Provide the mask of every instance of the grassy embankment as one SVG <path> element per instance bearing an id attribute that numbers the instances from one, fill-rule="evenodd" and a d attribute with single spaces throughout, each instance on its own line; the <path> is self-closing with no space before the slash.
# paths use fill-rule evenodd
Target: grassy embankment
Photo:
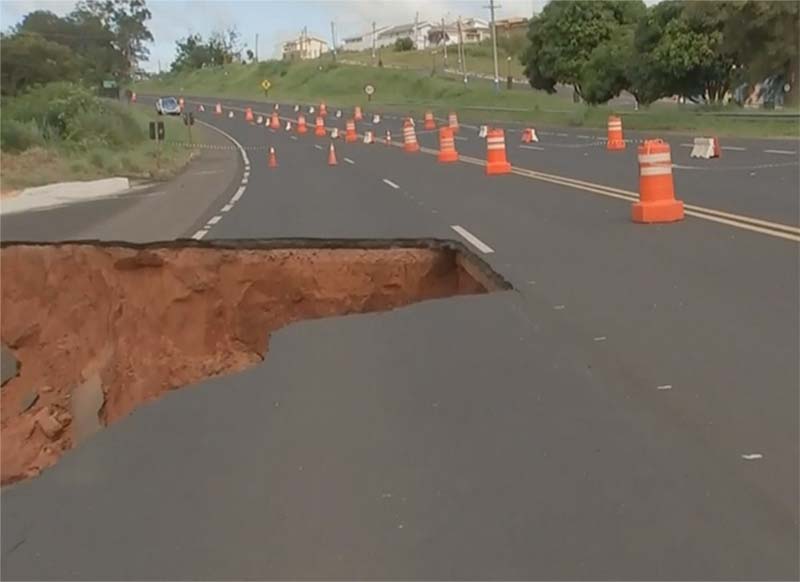
<path id="1" fill-rule="evenodd" d="M 291 64 L 275 61 L 252 64 L 235 64 L 164 76 L 136 84 L 135 90 L 145 93 L 166 93 L 213 97 L 229 97 L 269 101 L 279 100 L 315 103 L 322 99 L 335 106 L 368 105 L 363 88 L 368 82 L 376 87 L 372 109 L 419 113 L 429 108 L 441 113 L 455 108 L 463 119 L 483 122 L 498 121 L 523 121 L 538 126 L 605 127 L 610 113 L 624 114 L 626 129 L 656 130 L 743 136 L 776 136 L 797 137 L 800 130 L 799 121 L 772 117 L 767 113 L 757 118 L 712 115 L 736 110 L 713 111 L 680 108 L 670 104 L 657 104 L 637 112 L 606 106 L 591 107 L 574 103 L 560 96 L 523 88 L 495 93 L 489 82 L 473 81 L 467 86 L 456 79 L 432 76 L 417 71 L 334 64 L 327 57 L 321 60 Z M 269 79 L 273 85 L 267 99 L 260 88 L 261 79 Z"/>
<path id="2" fill-rule="evenodd" d="M 183 146 L 167 144 L 159 151 L 148 136 L 148 123 L 156 117 L 151 108 L 138 107 L 96 97 L 84 88 L 58 83 L 39 88 L 19 97 L 3 98 L 0 128 L 0 187 L 5 194 L 27 187 L 63 181 L 88 180 L 114 176 L 124 176 L 136 179 L 168 179 L 180 171 L 191 157 L 191 151 Z M 178 118 L 165 119 L 167 135 L 184 135 L 184 130 Z"/>

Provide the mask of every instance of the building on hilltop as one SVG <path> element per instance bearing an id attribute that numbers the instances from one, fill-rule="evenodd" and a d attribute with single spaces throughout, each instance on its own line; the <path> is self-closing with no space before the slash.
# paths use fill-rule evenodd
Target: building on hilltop
<path id="1" fill-rule="evenodd" d="M 287 41 L 282 44 L 281 52 L 283 60 L 305 60 L 318 58 L 323 54 L 328 52 L 328 43 L 324 40 L 303 32 L 298 38 Z"/>

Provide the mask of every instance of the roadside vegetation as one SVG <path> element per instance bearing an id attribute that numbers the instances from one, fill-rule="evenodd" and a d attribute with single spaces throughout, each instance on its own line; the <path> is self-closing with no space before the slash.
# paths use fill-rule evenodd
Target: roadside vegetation
<path id="1" fill-rule="evenodd" d="M 150 14 L 143 0 L 85 0 L 78 3 L 74 12 L 62 17 L 47 11 L 32 11 L 19 24 L 0 37 L 0 89 L 2 93 L 0 129 L 0 188 L 5 194 L 26 187 L 63 181 L 86 180 L 112 176 L 161 179 L 175 175 L 191 156 L 187 149 L 167 144 L 159 151 L 149 139 L 148 122 L 155 117 L 152 110 L 132 106 L 117 99 L 119 86 L 130 81 L 138 61 L 148 53 L 143 43 L 153 39 L 146 26 Z M 178 119 L 168 119 L 167 135 L 184 135 Z"/>
<path id="2" fill-rule="evenodd" d="M 189 149 L 168 143 L 160 151 L 148 136 L 148 123 L 155 117 L 149 110 L 98 97 L 84 87 L 67 83 L 51 83 L 13 98 L 3 98 L 2 107 L 3 118 L 0 124 L 0 181 L 4 192 L 60 181 L 87 180 L 113 176 L 147 179 L 163 179 L 171 177 L 189 160 Z M 168 135 L 183 135 L 182 123 L 177 118 L 165 119 Z"/>

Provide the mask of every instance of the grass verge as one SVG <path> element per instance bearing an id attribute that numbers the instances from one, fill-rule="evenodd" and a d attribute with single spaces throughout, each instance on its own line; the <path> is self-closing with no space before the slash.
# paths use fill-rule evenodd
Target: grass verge
<path id="1" fill-rule="evenodd" d="M 279 61 L 229 65 L 164 76 L 137 84 L 135 90 L 145 93 L 167 93 L 213 97 L 226 97 L 270 101 L 326 102 L 341 107 L 369 104 L 362 88 L 371 83 L 376 89 L 371 105 L 373 109 L 400 111 L 418 114 L 429 108 L 442 114 L 451 109 L 458 110 L 464 120 L 484 121 L 489 120 L 529 122 L 534 125 L 605 128 L 609 114 L 623 114 L 628 129 L 673 131 L 747 137 L 799 137 L 800 121 L 766 113 L 755 117 L 733 116 L 736 110 L 710 111 L 680 108 L 671 104 L 655 104 L 638 112 L 609 106 L 591 107 L 527 88 L 517 88 L 496 93 L 489 82 L 474 80 L 466 86 L 458 79 L 430 75 L 416 71 L 336 64 L 325 59 L 291 64 Z M 259 87 L 264 78 L 273 84 L 267 97 Z"/>
<path id="2" fill-rule="evenodd" d="M 0 149 L 0 190 L 5 196 L 23 188 L 65 181 L 78 181 L 120 176 L 136 179 L 169 179 L 181 171 L 192 155 L 191 150 L 177 144 L 165 144 L 159 149 L 148 138 L 148 124 L 156 115 L 148 108 L 124 105 L 117 102 L 98 99 L 79 88 L 62 86 L 43 88 L 29 95 L 3 101 L 2 142 Z M 164 119 L 168 136 L 183 135 L 185 131 L 179 118 Z"/>

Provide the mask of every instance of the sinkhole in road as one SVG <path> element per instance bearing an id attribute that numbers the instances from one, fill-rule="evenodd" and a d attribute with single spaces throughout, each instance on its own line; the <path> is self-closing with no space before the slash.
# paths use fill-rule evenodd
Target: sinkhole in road
<path id="1" fill-rule="evenodd" d="M 64 451 L 79 445 L 87 437 L 168 391 L 214 376 L 240 371 L 265 359 L 271 332 L 299 320 L 390 310 L 424 300 L 507 289 L 511 286 L 484 262 L 458 242 L 432 239 L 368 240 L 269 239 L 224 241 L 178 241 L 144 244 L 90 241 L 62 243 L 3 243 L 0 252 L 1 301 L 0 338 L 20 362 L 19 372 L 0 389 L 2 484 L 23 480 L 54 464 Z"/>

